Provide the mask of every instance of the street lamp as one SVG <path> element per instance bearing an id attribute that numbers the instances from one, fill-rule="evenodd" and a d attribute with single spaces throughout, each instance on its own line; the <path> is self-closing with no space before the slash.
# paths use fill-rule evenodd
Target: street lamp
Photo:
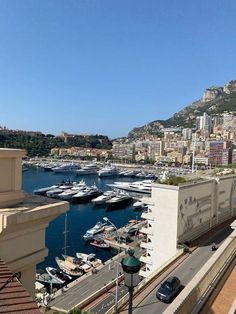
<path id="1" fill-rule="evenodd" d="M 140 279 L 139 278 L 139 271 L 141 267 L 141 263 L 139 259 L 134 256 L 134 250 L 130 249 L 128 251 L 128 256 L 122 259 L 121 263 L 124 274 L 124 278 L 125 284 L 128 288 L 129 294 L 129 309 L 127 313 L 132 314 L 132 309 L 133 293 L 134 289 L 138 284 Z"/>
<path id="2" fill-rule="evenodd" d="M 103 217 L 103 220 L 110 223 L 115 229 L 116 230 L 117 238 L 118 243 L 120 244 L 120 238 L 117 227 L 106 217 Z"/>

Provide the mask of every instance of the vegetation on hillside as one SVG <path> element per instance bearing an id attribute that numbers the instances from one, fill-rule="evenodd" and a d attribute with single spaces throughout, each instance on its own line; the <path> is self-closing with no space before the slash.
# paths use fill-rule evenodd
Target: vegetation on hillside
<path id="1" fill-rule="evenodd" d="M 48 156 L 50 153 L 50 149 L 60 147 L 60 148 L 67 147 L 83 147 L 100 148 L 104 148 L 108 149 L 112 147 L 108 137 L 99 135 L 83 136 L 76 136 L 72 138 L 68 139 L 67 143 L 64 142 L 63 138 L 59 137 L 55 137 L 54 135 L 49 134 L 45 135 L 43 134 L 35 136 L 26 135 L 6 134 L 0 134 L 0 147 L 7 148 L 11 148 L 24 149 L 27 151 L 27 155 L 31 157 L 36 156 Z"/>

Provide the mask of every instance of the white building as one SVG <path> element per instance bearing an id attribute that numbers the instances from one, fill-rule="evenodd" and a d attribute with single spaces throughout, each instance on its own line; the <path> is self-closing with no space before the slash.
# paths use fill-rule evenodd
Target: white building
<path id="1" fill-rule="evenodd" d="M 226 176 L 226 177 L 207 179 L 189 183 L 178 186 L 174 186 L 154 183 L 152 187 L 152 194 L 149 207 L 148 212 L 142 214 L 142 218 L 147 219 L 147 228 L 142 228 L 142 232 L 146 234 L 148 240 L 141 242 L 141 247 L 147 250 L 140 260 L 145 263 L 145 267 L 140 271 L 140 276 L 147 277 L 176 255 L 178 242 L 190 241 L 200 236 L 218 224 L 226 220 L 236 216 L 236 176 Z"/>

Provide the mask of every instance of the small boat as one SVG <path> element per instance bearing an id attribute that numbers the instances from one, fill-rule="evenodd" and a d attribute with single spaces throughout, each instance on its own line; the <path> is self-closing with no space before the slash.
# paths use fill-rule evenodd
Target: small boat
<path id="1" fill-rule="evenodd" d="M 56 262 L 59 268 L 66 274 L 70 276 L 77 277 L 79 277 L 83 275 L 83 270 L 81 270 L 80 266 L 82 265 L 82 261 L 77 258 L 69 256 L 65 256 L 64 254 L 64 260 L 60 259 L 57 256 L 56 258 Z"/>
<path id="2" fill-rule="evenodd" d="M 86 264 L 87 264 L 92 267 L 97 267 L 102 264 L 102 261 L 101 260 L 96 258 L 96 255 L 92 253 L 90 254 L 80 253 L 76 253 L 76 257 L 79 259 L 80 259 Z"/>
<path id="3" fill-rule="evenodd" d="M 103 240 L 95 240 L 89 243 L 91 244 L 91 245 L 95 247 L 106 249 L 109 249 L 110 247 L 110 245 Z"/>
<path id="4" fill-rule="evenodd" d="M 59 285 L 64 284 L 61 281 L 61 280 L 54 278 L 47 273 L 41 273 L 43 274 L 37 273 L 36 274 L 36 281 L 37 281 L 43 284 L 50 285 Z"/>
<path id="5" fill-rule="evenodd" d="M 55 268 L 51 267 L 46 267 L 46 270 L 49 275 L 54 279 L 60 280 L 61 282 L 61 284 L 63 284 L 73 279 L 72 278 L 72 277 Z"/>

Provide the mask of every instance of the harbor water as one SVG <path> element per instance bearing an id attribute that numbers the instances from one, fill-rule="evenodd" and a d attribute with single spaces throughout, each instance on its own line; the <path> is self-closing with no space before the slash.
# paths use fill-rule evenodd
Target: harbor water
<path id="1" fill-rule="evenodd" d="M 139 219 L 141 214 L 139 211 L 135 211 L 131 203 L 130 205 L 113 209 L 108 209 L 106 205 L 100 205 L 96 206 L 89 202 L 80 204 L 70 204 L 70 209 L 67 214 L 67 255 L 75 256 L 76 252 L 95 253 L 97 257 L 104 261 L 110 258 L 118 252 L 115 251 L 105 250 L 93 247 L 88 242 L 84 241 L 83 236 L 87 230 L 93 227 L 97 221 L 105 222 L 102 217 L 107 217 L 118 229 L 128 223 L 129 220 Z M 23 173 L 23 190 L 26 192 L 32 192 L 36 189 L 53 185 L 67 179 L 80 182 L 79 181 L 83 178 L 87 185 L 93 185 L 94 183 L 103 191 L 109 190 L 107 184 L 112 183 L 115 181 L 137 181 L 137 178 L 117 177 L 119 176 L 99 178 L 97 175 L 91 175 L 77 176 L 74 174 L 54 173 L 50 171 L 45 171 L 40 168 L 33 167 Z M 61 215 L 50 223 L 46 231 L 46 246 L 49 251 L 48 255 L 43 262 L 37 265 L 37 269 L 44 269 L 48 266 L 57 267 L 55 260 L 56 256 L 60 257 L 64 252 L 65 226 L 65 215 Z"/>

